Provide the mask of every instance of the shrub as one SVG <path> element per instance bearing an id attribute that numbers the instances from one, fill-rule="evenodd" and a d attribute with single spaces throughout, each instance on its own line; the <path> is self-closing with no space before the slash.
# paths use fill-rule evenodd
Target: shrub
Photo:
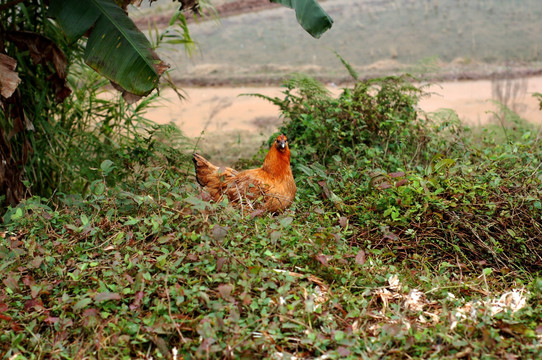
<path id="1" fill-rule="evenodd" d="M 338 98 L 333 98 L 317 80 L 297 74 L 285 83 L 284 99 L 268 99 L 279 106 L 286 121 L 279 131 L 288 135 L 296 160 L 307 162 L 317 161 L 326 166 L 332 163 L 333 156 L 339 156 L 343 162 L 349 163 L 362 158 L 368 158 L 385 167 L 389 161 L 398 166 L 409 156 L 413 156 L 416 152 L 420 154 L 419 148 L 427 145 L 429 141 L 425 120 L 418 116 L 417 103 L 423 92 L 409 82 L 409 77 L 389 77 L 358 82 L 352 89 L 345 89 Z M 395 158 L 382 156 L 385 154 L 397 154 Z M 380 163 L 385 157 L 386 163 Z"/>
<path id="2" fill-rule="evenodd" d="M 501 113 L 514 115 L 506 123 L 514 123 L 514 128 L 495 128 L 479 135 L 462 126 L 454 112 L 449 110 L 433 114 L 423 114 L 416 106 L 422 90 L 409 83 L 407 77 L 392 77 L 357 82 L 352 89 L 346 89 L 335 99 L 314 79 L 297 75 L 287 82 L 284 99 L 269 99 L 281 108 L 286 123 L 279 129 L 291 139 L 293 169 L 299 186 L 299 201 L 303 207 L 329 206 L 350 219 L 356 230 L 351 240 L 355 245 L 371 248 L 390 248 L 390 254 L 402 258 L 411 254 L 424 254 L 439 261 L 454 261 L 460 259 L 472 268 L 484 264 L 499 268 L 540 269 L 539 255 L 542 251 L 542 212 L 540 202 L 542 195 L 542 178 L 539 165 L 542 160 L 538 136 L 533 136 L 535 129 L 508 110 Z M 496 131 L 504 131 L 504 138 Z"/>

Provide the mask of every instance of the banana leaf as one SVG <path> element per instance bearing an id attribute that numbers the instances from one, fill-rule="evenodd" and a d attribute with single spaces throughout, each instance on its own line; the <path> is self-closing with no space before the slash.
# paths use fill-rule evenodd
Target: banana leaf
<path id="1" fill-rule="evenodd" d="M 149 41 L 122 9 L 112 0 L 50 0 L 49 15 L 60 25 L 69 41 L 73 43 L 84 35 L 88 36 L 84 57 L 85 63 L 128 93 L 140 96 L 148 95 L 158 85 L 159 77 L 169 67 L 161 61 L 153 50 Z"/>
<path id="2" fill-rule="evenodd" d="M 271 2 L 280 4 L 287 7 L 295 10 L 297 20 L 302 27 L 312 36 L 316 38 L 320 38 L 322 34 L 332 27 L 333 20 L 321 7 L 316 0 L 271 0 Z"/>

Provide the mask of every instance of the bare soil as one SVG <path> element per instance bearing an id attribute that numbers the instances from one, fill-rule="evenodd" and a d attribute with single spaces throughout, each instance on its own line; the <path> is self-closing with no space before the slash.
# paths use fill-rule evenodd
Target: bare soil
<path id="1" fill-rule="evenodd" d="M 187 99 L 181 102 L 173 92 L 163 91 L 162 107 L 154 108 L 147 114 L 149 118 L 160 123 L 175 122 L 190 137 L 198 137 L 203 131 L 207 134 L 219 132 L 224 133 L 235 131 L 255 133 L 266 131 L 273 132 L 281 121 L 278 108 L 266 100 L 251 96 L 241 96 L 242 94 L 257 93 L 273 97 L 281 97 L 283 88 L 277 87 L 263 87 L 227 87 L 185 88 Z M 482 125 L 495 120 L 495 114 L 499 108 L 495 101 L 504 102 L 526 120 L 542 125 L 542 113 L 532 93 L 537 92 L 542 93 L 542 76 L 516 79 L 490 80 L 449 81 L 434 85 L 426 89 L 430 96 L 423 98 L 420 103 L 421 109 L 427 112 L 433 112 L 443 108 L 454 109 L 464 123 L 472 125 Z M 340 87 L 329 87 L 336 96 L 342 91 Z"/>

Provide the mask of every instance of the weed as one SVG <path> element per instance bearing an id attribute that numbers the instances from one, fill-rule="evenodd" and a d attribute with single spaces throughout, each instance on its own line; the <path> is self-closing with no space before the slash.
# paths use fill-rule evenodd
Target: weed
<path id="1" fill-rule="evenodd" d="M 458 125 L 452 113 L 420 114 L 415 107 L 420 91 L 394 78 L 358 84 L 335 100 L 322 91 L 314 80 L 298 78 L 294 84 L 305 84 L 304 93 L 291 86 L 285 89 L 286 99 L 273 99 L 290 118 L 285 127 L 296 151 L 293 161 L 299 191 L 291 210 L 277 216 L 250 217 L 226 203 L 208 203 L 191 176 L 175 170 L 166 161 L 138 162 L 130 176 L 121 178 L 123 159 L 106 159 L 97 165 L 83 193 L 58 193 L 51 199 L 32 197 L 6 212 L 0 239 L 0 268 L 4 275 L 0 292 L 0 353 L 7 358 L 99 358 L 286 358 L 376 358 L 517 357 L 534 358 L 540 357 L 540 279 L 542 226 L 540 137 L 522 124 L 509 133 L 509 142 L 492 141 L 493 131 L 478 135 Z M 176 158 L 163 149 L 158 153 Z"/>

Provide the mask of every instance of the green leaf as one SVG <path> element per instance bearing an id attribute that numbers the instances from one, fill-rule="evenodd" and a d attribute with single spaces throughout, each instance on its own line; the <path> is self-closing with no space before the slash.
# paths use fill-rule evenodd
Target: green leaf
<path id="1" fill-rule="evenodd" d="M 51 0 L 49 5 L 48 16 L 56 19 L 56 20 L 61 26 L 70 43 L 74 43 L 86 33 L 94 24 L 100 15 L 99 9 L 93 5 L 92 1 Z"/>
<path id="2" fill-rule="evenodd" d="M 345 339 L 345 333 L 342 331 L 338 330 L 336 331 L 335 332 L 335 336 L 334 334 L 335 340 L 336 341 L 343 341 L 341 340 Z"/>
<path id="3" fill-rule="evenodd" d="M 89 32 L 84 57 L 86 64 L 102 75 L 128 92 L 140 96 L 148 95 L 157 85 L 160 75 L 168 67 L 157 56 L 152 49 L 151 44 L 122 9 L 111 0 L 90 0 L 86 1 L 74 0 L 50 0 L 49 15 L 55 18 L 62 28 L 70 41 L 74 41 Z"/>
<path id="4" fill-rule="evenodd" d="M 17 208 L 14 214 L 12 214 L 11 219 L 12 220 L 16 220 L 20 219 L 23 215 L 23 210 L 21 208 Z"/>
<path id="5" fill-rule="evenodd" d="M 292 223 L 293 219 L 292 217 L 285 217 L 279 221 L 282 227 L 285 228 L 286 228 Z"/>
<path id="6" fill-rule="evenodd" d="M 92 299 L 90 298 L 83 298 L 77 302 L 73 307 L 73 310 L 76 311 L 80 310 L 87 307 L 91 302 L 92 304 Z"/>
<path id="7" fill-rule="evenodd" d="M 95 181 L 91 183 L 90 188 L 93 194 L 98 195 L 98 196 L 103 194 L 105 191 L 105 185 L 103 181 L 104 180 L 95 180 Z"/>
<path id="8" fill-rule="evenodd" d="M 441 169 L 445 168 L 449 168 L 455 164 L 455 160 L 447 158 L 445 158 L 436 163 L 434 167 L 434 168 L 437 173 L 439 173 Z"/>
<path id="9" fill-rule="evenodd" d="M 105 159 L 100 165 L 101 170 L 103 171 L 105 175 L 108 175 L 111 170 L 115 167 L 113 162 L 111 160 Z"/>
<path id="10" fill-rule="evenodd" d="M 297 20 L 302 27 L 313 37 L 318 38 L 326 31 L 332 27 L 333 20 L 320 6 L 316 0 L 271 0 L 271 2 L 277 3 L 295 10 Z"/>
<path id="11" fill-rule="evenodd" d="M 315 175 L 314 171 L 310 168 L 302 164 L 298 164 L 296 165 L 297 169 L 298 169 L 303 172 L 308 176 L 313 176 Z"/>

